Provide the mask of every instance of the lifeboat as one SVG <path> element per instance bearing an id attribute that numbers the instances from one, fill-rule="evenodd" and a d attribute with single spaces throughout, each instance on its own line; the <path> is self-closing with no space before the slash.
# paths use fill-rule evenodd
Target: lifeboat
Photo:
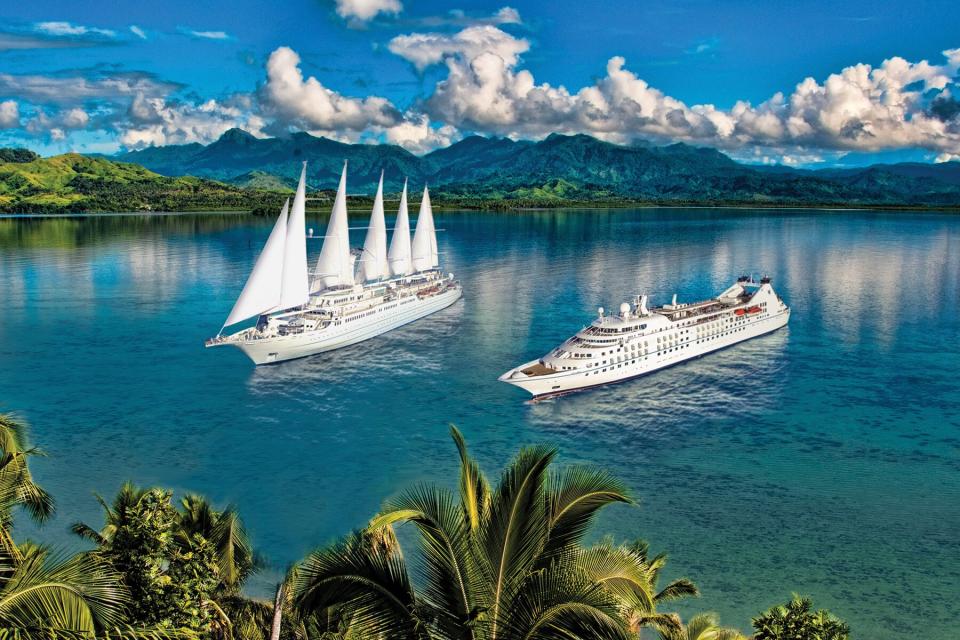
<path id="1" fill-rule="evenodd" d="M 762 309 L 758 306 L 752 306 L 745 311 L 750 314 L 759 313 Z"/>
<path id="2" fill-rule="evenodd" d="M 737 308 L 734 312 L 736 316 L 741 316 L 745 314 L 746 312 L 744 309 L 740 308 L 738 310 Z"/>

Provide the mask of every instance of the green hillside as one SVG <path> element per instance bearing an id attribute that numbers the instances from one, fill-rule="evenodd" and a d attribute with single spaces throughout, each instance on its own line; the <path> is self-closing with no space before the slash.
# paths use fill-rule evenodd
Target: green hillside
<path id="1" fill-rule="evenodd" d="M 943 208 L 960 209 L 960 163 L 879 165 L 855 169 L 797 170 L 784 167 L 766 168 L 740 164 L 717 150 L 676 144 L 660 147 L 647 144 L 616 145 L 584 135 L 552 135 L 538 142 L 472 136 L 420 157 L 394 145 L 347 144 L 299 133 L 282 138 L 259 139 L 235 128 L 210 145 L 192 144 L 143 149 L 109 158 L 69 154 L 43 159 L 26 150 L 0 150 L 0 212 L 179 211 L 222 209 L 274 213 L 296 185 L 302 161 L 308 161 L 308 184 L 319 198 L 313 205 L 325 207 L 323 197 L 331 197 L 345 159 L 349 164 L 351 206 L 363 206 L 372 194 L 383 170 L 388 198 L 396 198 L 405 178 L 409 178 L 412 197 L 427 183 L 437 206 L 487 208 L 627 205 L 631 204 Z"/>
<path id="2" fill-rule="evenodd" d="M 616 145 L 585 135 L 552 135 L 538 142 L 473 136 L 419 157 L 395 145 L 347 144 L 300 132 L 286 137 L 260 139 L 235 128 L 207 146 L 194 144 L 153 148 L 122 154 L 117 159 L 139 163 L 161 174 L 201 176 L 247 187 L 273 189 L 292 188 L 300 170 L 300 161 L 308 161 L 308 183 L 321 188 L 335 188 L 344 160 L 349 161 L 350 192 L 372 194 L 383 169 L 386 190 L 397 193 L 406 177 L 414 190 L 429 184 L 438 204 L 489 207 L 553 206 L 599 203 L 726 204 L 754 204 L 792 206 L 960 206 L 960 162 L 925 165 L 880 165 L 856 169 L 809 171 L 778 167 L 774 170 L 740 164 L 717 150 L 678 143 L 660 147 L 648 144 Z"/>
<path id="3" fill-rule="evenodd" d="M 24 162 L 0 162 L 0 212 L 15 213 L 63 213 L 87 211 L 182 211 L 205 209 L 252 209 L 258 206 L 280 207 L 281 194 L 266 190 L 251 190 L 206 179 L 190 177 L 176 178 L 162 176 L 138 165 L 88 157 L 77 154 L 66 154 L 48 158 L 39 158 Z"/>

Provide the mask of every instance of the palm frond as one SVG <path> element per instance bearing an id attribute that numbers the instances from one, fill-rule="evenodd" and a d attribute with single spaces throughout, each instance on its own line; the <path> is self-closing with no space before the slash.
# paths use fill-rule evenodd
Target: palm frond
<path id="1" fill-rule="evenodd" d="M 432 486 L 421 485 L 413 488 L 385 505 L 383 512 L 370 523 L 373 530 L 407 520 L 414 523 L 420 534 L 423 559 L 422 571 L 425 587 L 425 603 L 431 607 L 437 624 L 453 636 L 457 635 L 456 629 L 464 629 L 478 604 L 476 592 L 480 590 L 474 584 L 474 572 L 470 564 L 471 554 L 464 512 L 449 492 Z"/>
<path id="2" fill-rule="evenodd" d="M 654 596 L 654 602 L 658 604 L 664 602 L 689 597 L 695 597 L 699 596 L 699 591 L 695 584 L 690 580 L 686 578 L 680 578 L 670 583 Z"/>
<path id="3" fill-rule="evenodd" d="M 81 522 L 76 522 L 71 525 L 70 528 L 71 533 L 81 538 L 94 543 L 99 546 L 105 544 L 107 541 L 105 537 L 100 532 Z"/>
<path id="4" fill-rule="evenodd" d="M 220 571 L 221 578 L 226 586 L 233 589 L 239 588 L 246 579 L 259 568 L 258 560 L 254 553 L 249 537 L 236 509 L 231 505 L 218 514 L 212 530 L 210 540 L 214 546 Z"/>
<path id="5" fill-rule="evenodd" d="M 0 592 L 0 623 L 16 627 L 50 627 L 81 632 L 93 632 L 99 629 L 112 628 L 121 623 L 128 596 L 120 585 L 120 578 L 92 555 L 81 554 L 68 558 L 50 554 L 46 548 L 27 544 L 20 547 L 21 557 L 9 579 L 5 581 Z"/>
<path id="6" fill-rule="evenodd" d="M 195 632 L 188 629 L 171 629 L 161 628 L 141 629 L 129 627 L 117 627 L 92 633 L 46 627 L 9 627 L 0 629 L 0 640 L 199 640 L 200 636 Z"/>
<path id="7" fill-rule="evenodd" d="M 712 613 L 700 613 L 691 618 L 687 623 L 685 627 L 685 640 L 714 640 L 719 630 L 717 616 Z"/>
<path id="8" fill-rule="evenodd" d="M 28 423 L 24 420 L 13 414 L 6 414 L 0 413 L 0 452 L 8 454 L 15 454 L 30 449 L 29 438 L 30 429 Z"/>
<path id="9" fill-rule="evenodd" d="M 340 607 L 350 616 L 352 625 L 370 634 L 394 638 L 417 638 L 426 636 L 424 622 L 419 616 L 417 603 L 402 556 L 372 544 L 362 532 L 356 532 L 344 540 L 330 547 L 313 552 L 298 566 L 294 579 L 294 601 L 302 615 L 320 614 L 331 607 Z"/>
<path id="10" fill-rule="evenodd" d="M 491 637 L 496 638 L 498 621 L 502 609 L 518 588 L 518 582 L 528 574 L 547 542 L 548 531 L 544 505 L 545 484 L 547 469 L 555 454 L 555 450 L 542 447 L 533 447 L 522 450 L 504 472 L 491 499 L 488 517 L 483 522 L 478 542 L 483 553 L 479 556 L 478 569 L 483 572 L 490 590 L 489 602 Z"/>
<path id="11" fill-rule="evenodd" d="M 450 425 L 451 435 L 457 447 L 461 464 L 460 468 L 459 487 L 462 506 L 468 525 L 472 531 L 477 531 L 489 507 L 490 499 L 490 489 L 486 479 L 480 470 L 478 465 L 469 455 L 465 441 L 461 433 L 454 425 Z"/>
<path id="12" fill-rule="evenodd" d="M 598 511 L 602 508 L 611 504 L 632 502 L 625 485 L 605 471 L 586 467 L 570 467 L 561 473 L 554 475 L 551 479 L 547 495 L 547 516 L 549 520 L 549 542 L 543 556 L 548 559 L 566 547 L 580 542 Z"/>
<path id="13" fill-rule="evenodd" d="M 616 598 L 575 569 L 562 563 L 555 563 L 548 568 L 530 573 L 502 617 L 501 637 L 546 640 L 567 640 L 571 638 L 585 638 L 611 640 L 625 640 L 632 637 L 620 614 L 619 604 Z"/>
<path id="14" fill-rule="evenodd" d="M 580 552 L 578 563 L 593 582 L 603 585 L 607 590 L 616 595 L 625 611 L 634 616 L 652 614 L 656 613 L 655 586 L 651 581 L 649 567 L 642 556 L 635 554 L 631 548 L 626 546 L 616 546 L 607 541 Z"/>

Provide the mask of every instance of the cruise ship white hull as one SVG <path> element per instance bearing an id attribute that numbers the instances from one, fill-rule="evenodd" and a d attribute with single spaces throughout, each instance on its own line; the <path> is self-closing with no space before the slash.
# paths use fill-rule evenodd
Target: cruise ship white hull
<path id="1" fill-rule="evenodd" d="M 601 362 L 585 360 L 575 368 L 563 368 L 563 363 L 572 361 L 548 357 L 528 362 L 504 373 L 499 380 L 522 388 L 537 399 L 629 380 L 739 343 L 772 332 L 785 326 L 789 321 L 790 309 L 778 301 L 768 284 L 761 297 L 769 297 L 769 305 L 765 305 L 763 311 L 755 314 L 735 315 L 731 307 L 729 314 L 715 315 L 718 326 L 717 330 L 698 332 L 694 324 L 683 324 L 661 330 L 664 340 L 660 342 L 656 332 L 638 336 L 637 341 L 645 340 L 651 347 L 638 349 L 606 347 L 610 355 Z M 594 323 L 594 327 L 607 325 Z"/>
<path id="2" fill-rule="evenodd" d="M 397 300 L 395 305 L 381 305 L 381 311 L 349 323 L 331 324 L 319 330 L 291 334 L 232 341 L 225 343 L 239 348 L 257 365 L 275 363 L 309 356 L 341 348 L 364 341 L 434 313 L 452 305 L 462 296 L 462 288 L 456 287 L 422 299 L 416 296 L 411 296 Z"/>

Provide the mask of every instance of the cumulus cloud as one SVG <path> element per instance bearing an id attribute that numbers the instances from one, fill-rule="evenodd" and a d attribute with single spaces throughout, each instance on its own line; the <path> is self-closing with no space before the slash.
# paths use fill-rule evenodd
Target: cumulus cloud
<path id="1" fill-rule="evenodd" d="M 216 139 L 230 128 L 239 127 L 259 137 L 263 137 L 264 120 L 252 111 L 249 96 L 239 95 L 225 101 L 209 100 L 199 104 L 189 102 L 169 101 L 163 98 L 137 95 L 131 104 L 128 112 L 129 122 L 121 124 L 120 142 L 128 148 L 137 148 L 196 142 L 208 143 Z"/>
<path id="2" fill-rule="evenodd" d="M 265 80 L 257 92 L 208 100 L 183 96 L 181 86 L 142 72 L 107 72 L 97 69 L 52 76 L 0 74 L 0 96 L 15 96 L 17 101 L 0 102 L 0 126 L 24 126 L 36 135 L 63 136 L 82 128 L 107 132 L 129 147 L 211 141 L 231 127 L 241 127 L 257 135 L 274 135 L 297 129 L 349 142 L 387 141 L 419 153 L 456 141 L 464 131 L 537 139 L 552 133 L 586 133 L 617 143 L 643 138 L 660 142 L 685 141 L 719 147 L 737 157 L 807 163 L 853 151 L 916 148 L 929 150 L 940 162 L 960 157 L 960 104 L 957 100 L 960 49 L 944 50 L 942 60 L 913 62 L 894 56 L 877 65 L 853 64 L 823 79 L 805 78 L 793 88 L 757 104 L 741 101 L 726 109 L 709 104 L 688 104 L 649 85 L 619 55 L 611 58 L 597 80 L 577 89 L 537 81 L 522 61 L 532 44 L 489 23 L 473 24 L 456 32 L 410 33 L 392 38 L 387 48 L 421 72 L 435 65 L 447 72 L 422 100 L 402 109 L 380 96 L 354 97 L 340 93 L 302 70 L 300 56 L 288 47 L 277 48 L 267 59 Z M 506 6 L 488 19 L 510 24 L 521 19 L 516 11 Z"/>
<path id="3" fill-rule="evenodd" d="M 390 127 L 400 122 L 401 116 L 398 110 L 386 99 L 379 97 L 354 98 L 345 96 L 324 86 L 314 77 L 305 78 L 299 66 L 301 58 L 289 47 L 281 47 L 272 52 L 267 63 L 267 80 L 261 90 L 261 100 L 266 108 L 284 125 L 314 131 L 329 132 L 347 130 L 358 132 L 374 127 Z"/>
<path id="4" fill-rule="evenodd" d="M 32 134 L 48 136 L 51 140 L 64 140 L 69 130 L 77 130 L 86 128 L 90 121 L 90 116 L 84 109 L 77 107 L 62 110 L 52 115 L 42 109 L 38 110 L 26 123 L 26 130 Z"/>
<path id="5" fill-rule="evenodd" d="M 41 34 L 58 37 L 71 36 L 101 36 L 111 38 L 117 36 L 114 30 L 84 26 L 65 21 L 47 21 L 45 22 L 39 22 L 34 24 L 34 30 Z"/>
<path id="6" fill-rule="evenodd" d="M 363 22 L 369 21 L 381 13 L 395 15 L 401 12 L 403 8 L 402 3 L 398 0 L 336 0 L 336 11 L 339 16 L 345 19 L 357 20 Z"/>
<path id="7" fill-rule="evenodd" d="M 912 147 L 951 152 L 960 151 L 960 122 L 928 111 L 931 95 L 947 93 L 960 67 L 960 49 L 944 51 L 945 63 L 938 65 L 892 57 L 876 67 L 858 63 L 828 77 L 822 84 L 810 77 L 798 84 L 790 95 L 777 94 L 757 106 L 742 101 L 725 111 L 709 104 L 691 106 L 656 89 L 627 69 L 625 59 L 616 55 L 608 61 L 605 76 L 575 92 L 535 81 L 530 71 L 520 68 L 520 56 L 529 49 L 529 43 L 490 25 L 470 27 L 456 34 L 420 33 L 398 36 L 389 42 L 389 49 L 421 70 L 431 65 L 445 64 L 449 73 L 426 101 L 429 116 L 456 127 L 517 137 L 541 137 L 555 131 L 588 133 L 613 141 L 626 141 L 639 137 L 700 142 L 731 150 L 756 144 L 777 148 L 809 147 L 840 150 L 871 150 Z"/>
<path id="8" fill-rule="evenodd" d="M 418 33 L 397 36 L 389 42 L 388 47 L 391 52 L 411 62 L 418 70 L 422 70 L 428 66 L 440 63 L 446 59 L 450 60 L 451 71 L 454 65 L 469 64 L 486 54 L 494 55 L 501 59 L 505 67 L 513 68 L 519 63 L 519 55 L 529 50 L 529 42 L 524 39 L 517 38 L 491 25 L 480 25 L 470 27 L 452 35 L 437 33 Z"/>
<path id="9" fill-rule="evenodd" d="M 411 111 L 404 114 L 403 120 L 394 125 L 383 130 L 384 138 L 386 142 L 399 145 L 414 153 L 426 153 L 436 148 L 448 146 L 460 138 L 460 133 L 456 128 L 449 125 L 431 126 L 429 118 L 424 114 Z"/>
<path id="10" fill-rule="evenodd" d="M 0 129 L 13 128 L 20 126 L 20 119 L 19 106 L 17 102 L 13 100 L 7 100 L 5 101 L 0 101 Z"/>

